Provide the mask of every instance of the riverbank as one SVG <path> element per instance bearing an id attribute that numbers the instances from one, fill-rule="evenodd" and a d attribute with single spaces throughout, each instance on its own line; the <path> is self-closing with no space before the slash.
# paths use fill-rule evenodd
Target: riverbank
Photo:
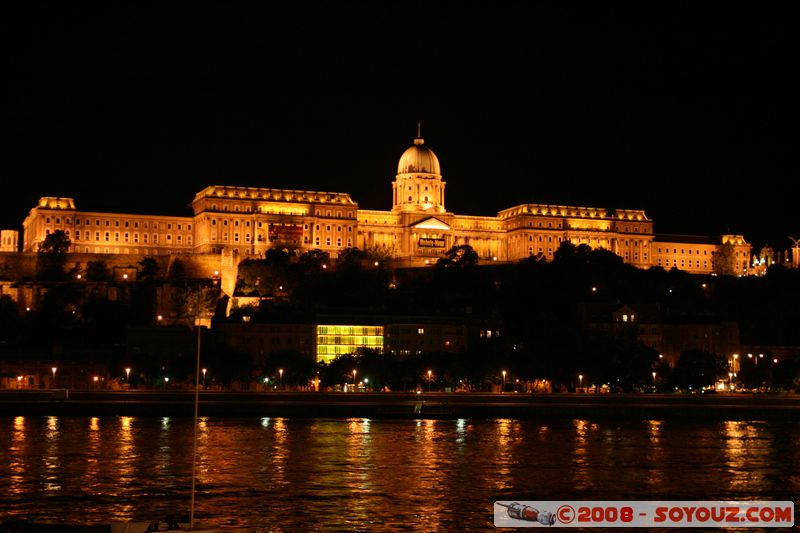
<path id="1" fill-rule="evenodd" d="M 721 394 L 699 395 L 669 394 L 605 394 L 431 393 L 410 393 L 250 392 L 203 392 L 199 396 L 199 412 L 200 416 L 427 418 L 631 418 L 639 419 L 702 418 L 733 420 L 800 419 L 800 394 Z M 59 389 L 45 390 L 0 391 L 0 414 L 13 415 L 97 416 L 102 415 L 152 416 L 193 416 L 194 393 L 190 391 L 96 391 Z"/>

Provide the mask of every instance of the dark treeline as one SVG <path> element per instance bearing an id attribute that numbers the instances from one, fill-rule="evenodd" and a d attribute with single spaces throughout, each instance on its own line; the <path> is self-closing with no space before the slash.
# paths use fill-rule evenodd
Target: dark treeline
<path id="1" fill-rule="evenodd" d="M 473 330 L 462 353 L 377 354 L 366 349 L 320 366 L 296 353 L 284 350 L 259 358 L 225 348 L 210 329 L 204 351 L 204 364 L 214 368 L 213 379 L 223 383 L 264 381 L 303 385 L 318 373 L 323 383 L 353 382 L 352 370 L 360 377 L 370 376 L 370 387 L 400 390 L 418 387 L 486 389 L 505 380 L 509 389 L 532 379 L 546 379 L 568 388 L 604 383 L 614 390 L 638 390 L 657 380 L 660 389 L 706 386 L 727 375 L 728 354 L 689 350 L 671 367 L 659 359 L 657 352 L 637 341 L 634 328 L 623 334 L 589 328 L 578 310 L 592 305 L 656 305 L 663 323 L 736 322 L 743 345 L 800 346 L 800 272 L 773 265 L 763 277 L 701 276 L 657 268 L 643 270 L 627 265 L 614 253 L 564 243 L 551 262 L 533 258 L 513 264 L 480 264 L 469 246 L 455 247 L 430 268 L 391 269 L 381 251 L 348 249 L 335 261 L 318 249 L 299 254 L 273 249 L 262 259 L 241 262 L 235 297 L 260 296 L 259 307 L 236 308 L 225 318 L 226 299 L 210 280 L 189 280 L 176 260 L 169 272 L 161 272 L 153 259 L 142 260 L 135 283 L 111 283 L 103 264 L 88 265 L 80 281 L 73 271 L 63 276 L 62 246 L 48 246 L 50 257 L 43 257 L 39 283 L 48 288 L 34 310 L 19 309 L 9 298 L 0 298 L 0 352 L 4 358 L 102 357 L 111 365 L 136 364 L 146 382 L 168 367 L 181 380 L 193 379 L 194 357 L 190 347 L 177 353 L 132 352 L 127 345 L 130 328 L 155 325 L 158 310 L 168 309 L 171 317 L 186 317 L 187 344 L 192 342 L 193 317 L 208 313 L 216 322 L 241 322 L 244 315 L 254 323 L 314 322 L 321 315 L 389 316 L 393 315 L 455 317 L 471 323 L 498 323 L 501 335 L 483 339 Z M 763 383 L 794 389 L 798 375 L 797 363 L 788 359 L 736 377 L 749 386 Z"/>

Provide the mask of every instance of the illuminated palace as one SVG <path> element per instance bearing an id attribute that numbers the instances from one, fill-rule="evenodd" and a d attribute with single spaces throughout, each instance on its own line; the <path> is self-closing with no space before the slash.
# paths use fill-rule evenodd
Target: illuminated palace
<path id="1" fill-rule="evenodd" d="M 563 241 L 611 250 L 629 264 L 642 268 L 657 266 L 680 269 L 696 273 L 712 273 L 715 254 L 722 243 L 731 243 L 736 273 L 746 273 L 751 253 L 750 246 L 741 236 L 702 237 L 654 235 L 652 222 L 642 210 L 596 208 L 526 203 L 504 209 L 495 216 L 456 215 L 445 208 L 445 184 L 438 159 L 419 134 L 400 158 L 392 188 L 392 208 L 388 211 L 360 209 L 347 193 L 227 186 L 209 186 L 194 195 L 191 216 L 156 216 L 78 210 L 72 198 L 43 197 L 25 219 L 22 252 L 33 252 L 49 233 L 62 229 L 72 242 L 71 252 L 98 254 L 125 254 L 148 255 L 185 253 L 204 254 L 228 253 L 240 258 L 262 256 L 270 246 L 298 250 L 320 249 L 335 257 L 345 248 L 379 249 L 395 258 L 399 265 L 418 266 L 432 263 L 454 245 L 469 244 L 484 261 L 515 261 L 532 255 L 550 259 Z M 14 241 L 13 235 L 4 236 L 4 243 Z"/>

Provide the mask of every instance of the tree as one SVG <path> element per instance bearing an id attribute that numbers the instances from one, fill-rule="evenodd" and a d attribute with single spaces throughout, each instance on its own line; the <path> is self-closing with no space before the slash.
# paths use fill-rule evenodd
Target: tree
<path id="1" fill-rule="evenodd" d="M 302 253 L 298 259 L 297 265 L 301 274 L 306 275 L 318 273 L 326 269 L 330 262 L 330 256 L 328 252 L 318 249 L 313 249 Z"/>
<path id="2" fill-rule="evenodd" d="M 112 272 L 104 261 L 100 260 L 98 261 L 92 261 L 88 262 L 85 274 L 86 280 L 95 282 L 100 281 L 110 281 L 112 278 Z"/>
<path id="3" fill-rule="evenodd" d="M 183 261 L 177 258 L 175 258 L 169 266 L 167 276 L 170 281 L 186 281 L 186 270 L 185 265 Z"/>
<path id="4" fill-rule="evenodd" d="M 673 376 L 674 381 L 677 386 L 683 388 L 697 388 L 711 386 L 723 375 L 727 366 L 727 362 L 725 358 L 719 355 L 704 351 L 698 350 L 687 350 L 681 354 L 675 366 Z"/>
<path id="5" fill-rule="evenodd" d="M 477 266 L 479 257 L 476 251 L 468 244 L 452 246 L 444 255 L 444 256 L 437 261 L 436 266 L 444 268 L 461 267 L 459 268 Z"/>
<path id="6" fill-rule="evenodd" d="M 726 242 L 717 246 L 717 250 L 713 254 L 713 265 L 714 273 L 718 275 L 726 275 L 731 276 L 736 275 L 736 267 L 735 248 L 730 242 Z"/>
<path id="7" fill-rule="evenodd" d="M 70 239 L 63 230 L 56 230 L 52 233 L 48 234 L 40 245 L 37 254 L 37 272 L 36 276 L 38 280 L 49 281 L 63 281 L 66 277 L 65 269 L 66 261 L 66 255 L 69 250 L 71 243 Z"/>
<path id="8" fill-rule="evenodd" d="M 155 281 L 156 278 L 160 269 L 158 262 L 154 257 L 148 256 L 140 260 L 139 264 L 141 268 L 138 275 L 138 280 L 144 282 L 150 282 Z"/>

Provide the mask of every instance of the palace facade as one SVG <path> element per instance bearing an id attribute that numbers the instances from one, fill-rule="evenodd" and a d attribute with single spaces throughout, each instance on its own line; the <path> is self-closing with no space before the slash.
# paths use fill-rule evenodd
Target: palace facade
<path id="1" fill-rule="evenodd" d="M 34 252 L 49 233 L 62 229 L 70 239 L 72 253 L 158 255 L 163 254 L 219 254 L 225 251 L 241 258 L 260 257 L 272 246 L 300 251 L 320 249 L 335 257 L 345 248 L 380 249 L 400 265 L 419 266 L 433 263 L 454 245 L 469 244 L 483 261 L 514 261 L 533 256 L 550 259 L 564 241 L 610 250 L 635 267 L 674 267 L 694 273 L 711 273 L 722 245 L 730 245 L 726 254 L 736 273 L 746 275 L 752 249 L 742 236 L 673 236 L 655 234 L 653 221 L 641 210 L 601 208 L 525 203 L 500 211 L 496 216 L 456 215 L 445 208 L 445 185 L 439 161 L 419 133 L 409 148 L 401 155 L 392 187 L 392 209 L 387 211 L 361 209 L 348 193 L 210 185 L 196 194 L 191 204 L 192 216 L 155 216 L 78 210 L 72 198 L 42 197 L 23 222 L 22 252 Z M 16 246 L 15 236 L 3 231 L 4 251 Z"/>

